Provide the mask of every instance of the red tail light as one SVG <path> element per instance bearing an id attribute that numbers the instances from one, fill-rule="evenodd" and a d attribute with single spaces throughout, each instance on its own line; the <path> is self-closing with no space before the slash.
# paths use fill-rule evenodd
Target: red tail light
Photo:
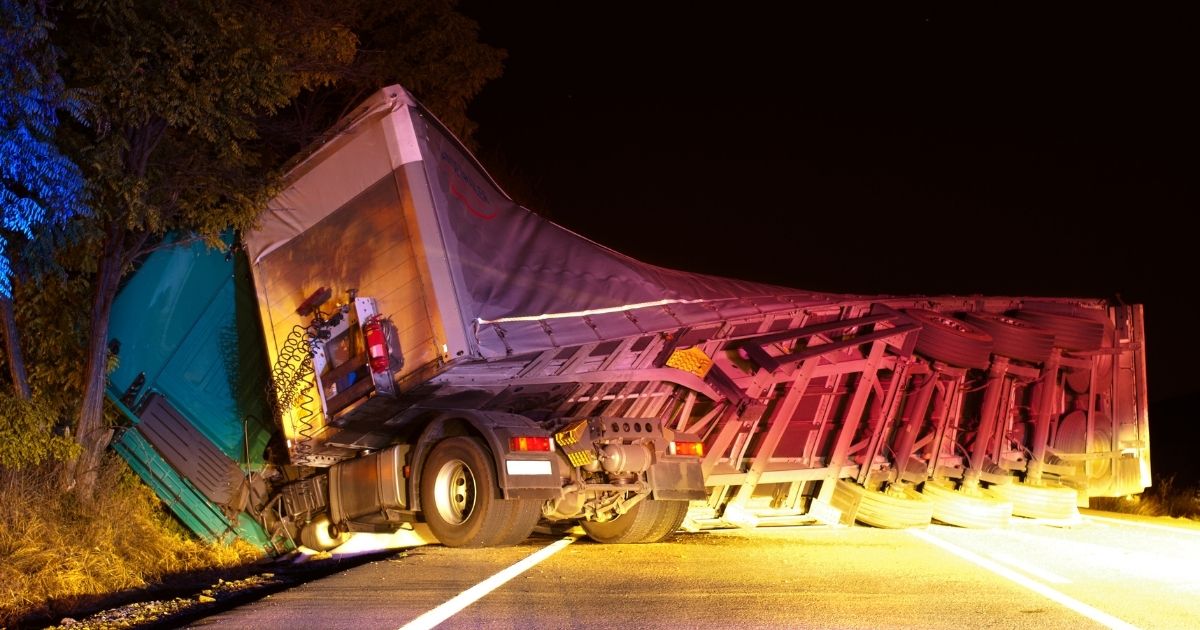
<path id="1" fill-rule="evenodd" d="M 686 456 L 703 457 L 703 448 L 704 446 L 702 442 L 693 442 L 673 441 L 670 445 L 670 454 Z"/>
<path id="2" fill-rule="evenodd" d="M 362 327 L 367 347 L 369 365 L 373 372 L 383 372 L 388 369 L 390 363 L 384 333 L 378 317 L 372 315 Z"/>
<path id="3" fill-rule="evenodd" d="M 549 436 L 522 436 L 510 438 L 510 449 L 513 451 L 536 451 L 547 452 L 551 450 L 551 440 Z"/>

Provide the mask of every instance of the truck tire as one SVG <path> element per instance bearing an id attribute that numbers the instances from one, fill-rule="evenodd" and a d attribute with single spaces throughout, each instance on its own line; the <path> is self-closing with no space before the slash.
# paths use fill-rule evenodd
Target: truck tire
<path id="1" fill-rule="evenodd" d="M 448 547 L 478 547 L 511 545 L 522 541 L 530 535 L 540 515 L 540 509 L 537 501 L 501 499 L 491 452 L 477 438 L 461 436 L 448 438 L 437 443 L 424 463 L 419 486 L 422 511 L 429 528 L 439 542 Z"/>
<path id="2" fill-rule="evenodd" d="M 1014 316 L 1054 335 L 1056 346 L 1065 350 L 1086 352 L 1098 350 L 1104 345 L 1105 335 L 1105 327 L 1101 322 L 1068 315 L 1030 310 L 1019 310 Z"/>
<path id="3" fill-rule="evenodd" d="M 1042 312 L 1070 316 L 1100 323 L 1108 330 L 1112 329 L 1112 323 L 1107 314 L 1107 309 L 1088 308 L 1077 304 L 1048 301 L 1023 300 L 1021 310 L 1027 312 Z"/>
<path id="4" fill-rule="evenodd" d="M 873 491 L 849 480 L 839 479 L 836 484 L 832 504 L 840 509 L 853 509 L 855 520 L 863 524 L 878 528 L 899 529 L 928 526 L 933 518 L 933 502 L 918 492 L 909 484 L 897 484 L 897 487 L 885 492 Z"/>
<path id="5" fill-rule="evenodd" d="M 985 331 L 991 336 L 995 343 L 994 350 L 995 354 L 1018 360 L 1036 363 L 1041 363 L 1047 360 L 1052 352 L 1055 341 L 1053 333 L 1043 330 L 1024 320 L 993 313 L 980 312 L 968 313 L 965 317 L 967 322 Z"/>
<path id="6" fill-rule="evenodd" d="M 991 490 L 1003 500 L 1011 501 L 1014 515 L 1029 518 L 1063 521 L 1075 521 L 1081 518 L 1077 507 L 1078 497 L 1077 491 L 1069 487 L 1050 485 L 1027 485 L 1020 482 L 1002 485 L 991 486 Z"/>
<path id="7" fill-rule="evenodd" d="M 322 513 L 311 520 L 300 529 L 300 538 L 301 544 L 308 548 L 319 552 L 332 550 L 348 541 L 352 535 L 348 532 L 343 532 L 331 522 L 327 514 Z"/>
<path id="8" fill-rule="evenodd" d="M 1071 391 L 1077 394 L 1088 394 L 1093 378 L 1093 370 L 1095 374 L 1094 379 L 1100 385 L 1111 382 L 1113 361 L 1113 354 L 1104 354 L 1092 357 L 1092 369 L 1082 368 L 1067 368 L 1062 371 L 1063 381 Z"/>
<path id="9" fill-rule="evenodd" d="M 944 482 L 930 480 L 926 481 L 921 492 L 933 502 L 933 518 L 942 523 L 966 528 L 991 529 L 1008 527 L 1013 511 L 1012 503 L 1000 499 L 989 490 L 981 488 L 971 493 L 965 493 Z"/>
<path id="10" fill-rule="evenodd" d="M 1066 414 L 1060 421 L 1055 435 L 1054 448 L 1063 453 L 1072 454 L 1105 453 L 1112 450 L 1111 428 L 1112 424 L 1109 415 L 1097 411 L 1091 443 L 1087 439 L 1087 412 L 1080 410 L 1076 410 Z M 1102 458 L 1087 462 L 1082 466 L 1090 485 L 1101 486 L 1108 481 L 1112 474 L 1112 459 Z"/>
<path id="11" fill-rule="evenodd" d="M 531 500 L 514 499 L 501 501 L 501 503 L 510 504 L 510 515 L 502 527 L 496 539 L 486 546 L 510 546 L 518 544 L 526 540 L 533 531 L 541 517 L 541 502 Z"/>
<path id="12" fill-rule="evenodd" d="M 922 325 L 915 348 L 916 352 L 926 357 L 955 367 L 985 369 L 990 365 L 990 357 L 994 344 L 992 339 L 984 330 L 946 314 L 924 309 L 908 309 L 904 312 Z"/>
<path id="13" fill-rule="evenodd" d="M 604 522 L 584 521 L 581 525 L 590 538 L 598 542 L 608 544 L 651 543 L 660 542 L 666 539 L 678 529 L 687 513 L 688 501 L 644 499 L 626 513 L 612 520 Z"/>

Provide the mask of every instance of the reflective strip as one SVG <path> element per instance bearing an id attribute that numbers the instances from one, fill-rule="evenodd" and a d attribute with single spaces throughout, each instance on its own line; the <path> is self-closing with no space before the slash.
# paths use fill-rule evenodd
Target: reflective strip
<path id="1" fill-rule="evenodd" d="M 620 312 L 673 304 L 693 304 L 720 301 L 729 301 L 735 298 L 719 298 L 715 299 L 665 299 L 651 302 L 647 302 L 611 307 L 593 309 L 571 312 L 549 313 L 538 315 L 505 317 L 492 320 L 477 318 L 476 323 L 481 324 L 487 324 L 536 321 L 574 317 L 581 317 Z"/>
<path id="2" fill-rule="evenodd" d="M 508 475 L 548 475 L 552 474 L 552 466 L 550 461 L 544 460 L 506 460 L 506 467 Z"/>

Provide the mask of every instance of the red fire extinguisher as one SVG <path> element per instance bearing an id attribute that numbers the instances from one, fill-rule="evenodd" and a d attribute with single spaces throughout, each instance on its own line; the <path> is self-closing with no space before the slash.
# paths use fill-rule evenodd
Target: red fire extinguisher
<path id="1" fill-rule="evenodd" d="M 389 359 L 384 332 L 378 314 L 370 317 L 362 327 L 367 346 L 368 360 L 371 370 L 376 373 L 385 372 L 389 367 Z"/>

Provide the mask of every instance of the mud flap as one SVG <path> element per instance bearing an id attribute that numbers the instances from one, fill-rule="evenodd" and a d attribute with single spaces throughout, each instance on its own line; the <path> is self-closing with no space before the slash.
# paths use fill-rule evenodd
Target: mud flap
<path id="1" fill-rule="evenodd" d="M 649 479 L 652 489 L 652 498 L 660 500 L 701 500 L 707 497 L 700 465 L 698 460 L 673 460 L 663 458 L 649 468 Z"/>

